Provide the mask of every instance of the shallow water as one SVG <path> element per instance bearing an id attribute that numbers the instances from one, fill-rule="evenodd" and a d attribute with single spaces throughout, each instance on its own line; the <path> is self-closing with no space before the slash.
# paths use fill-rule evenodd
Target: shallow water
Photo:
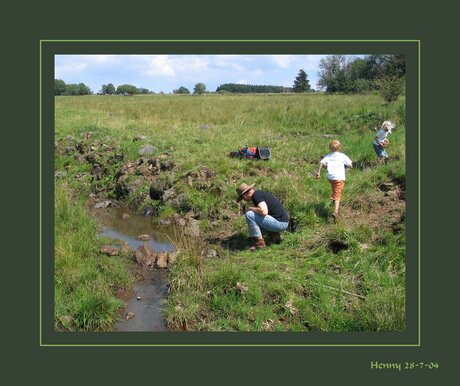
<path id="1" fill-rule="evenodd" d="M 160 225 L 153 222 L 152 217 L 146 217 L 134 214 L 123 208 L 107 208 L 96 212 L 96 216 L 102 227 L 101 234 L 111 238 L 126 241 L 130 247 L 136 249 L 145 242 L 138 239 L 138 235 L 147 234 L 151 237 L 150 244 L 155 251 L 170 251 L 174 250 L 173 239 L 174 241 L 174 232 L 173 228 Z M 123 214 L 128 214 L 129 218 L 123 218 Z"/>
<path id="2" fill-rule="evenodd" d="M 127 301 L 127 305 L 121 314 L 120 318 L 115 327 L 115 331 L 166 331 L 165 321 L 162 312 L 163 307 L 162 304 L 167 293 L 166 274 L 165 270 L 155 270 L 143 273 L 144 279 L 138 281 L 133 284 L 133 293 Z M 131 313 L 135 315 L 130 320 L 125 316 Z"/>
<path id="3" fill-rule="evenodd" d="M 141 271 L 141 278 L 133 284 L 133 294 L 126 300 L 127 306 L 120 314 L 119 320 L 115 327 L 115 331 L 166 331 L 165 321 L 162 312 L 164 299 L 167 293 L 167 271 L 155 268 L 149 271 Z M 151 238 L 148 242 L 155 251 L 174 251 L 173 243 L 174 233 L 172 228 L 154 224 L 152 218 L 134 214 L 125 209 L 115 207 L 95 211 L 96 218 L 102 227 L 101 234 L 114 239 L 127 242 L 130 247 L 136 249 L 145 242 L 137 238 L 142 234 L 148 234 Z M 124 218 L 127 213 L 130 217 Z"/>

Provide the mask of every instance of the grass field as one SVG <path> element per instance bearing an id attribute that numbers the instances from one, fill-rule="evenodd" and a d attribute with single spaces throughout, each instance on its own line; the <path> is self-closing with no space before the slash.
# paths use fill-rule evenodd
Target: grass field
<path id="1" fill-rule="evenodd" d="M 376 95 L 215 95 L 181 95 L 56 97 L 56 170 L 59 175 L 56 197 L 78 197 L 82 207 L 89 195 L 122 199 L 136 211 L 152 204 L 157 214 L 154 219 L 190 216 L 199 221 L 202 236 L 194 239 L 181 238 L 179 259 L 169 270 L 170 291 L 165 308 L 167 324 L 171 330 L 226 331 L 400 331 L 405 329 L 405 103 L 403 98 L 387 106 Z M 246 232 L 242 206 L 235 202 L 235 189 L 242 182 L 256 184 L 256 188 L 271 191 L 282 200 L 293 220 L 294 230 L 285 234 L 282 243 L 254 253 L 243 249 Z M 348 172 L 343 196 L 341 220 L 336 225 L 330 221 L 330 187 L 324 175 L 319 181 L 313 175 L 320 158 L 328 152 L 328 143 L 333 139 L 341 140 L 343 151 L 354 161 L 354 168 Z M 61 293 L 74 296 L 68 285 L 83 268 L 79 266 L 63 272 L 60 268 L 73 252 L 80 265 L 86 262 L 84 256 L 101 259 L 96 249 L 82 251 L 79 257 L 72 242 L 63 243 L 60 224 L 64 221 L 56 201 L 56 303 Z M 375 130 L 385 119 L 397 123 L 388 150 L 391 160 L 387 165 L 377 166 L 372 144 Z M 240 160 L 228 157 L 228 153 L 244 146 L 270 146 L 272 153 L 271 161 Z M 184 198 L 179 202 L 166 203 L 149 198 L 150 184 L 163 181 Z M 153 175 L 139 163 L 139 147 L 147 144 L 155 146 L 155 154 L 147 157 L 160 159 L 163 165 Z M 56 309 L 56 324 L 76 319 L 76 311 Z M 109 316 L 102 324 L 72 326 L 77 329 L 107 329 L 111 325 Z M 112 289 L 130 282 L 120 272 L 108 287 Z M 80 284 L 95 293 L 95 280 L 84 279 Z M 205 258 L 202 252 L 212 247 L 219 257 Z M 119 306 L 115 298 L 109 307 L 114 310 Z M 139 165 L 135 172 L 129 172 L 129 165 Z M 84 238 L 96 233 L 92 226 Z"/>

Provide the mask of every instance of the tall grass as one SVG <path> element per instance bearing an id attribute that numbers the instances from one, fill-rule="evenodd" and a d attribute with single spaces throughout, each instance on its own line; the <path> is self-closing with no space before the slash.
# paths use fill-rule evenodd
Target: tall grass
<path id="1" fill-rule="evenodd" d="M 99 252 L 102 240 L 97 239 L 97 228 L 95 222 L 87 214 L 79 202 L 74 200 L 64 184 L 58 183 L 56 187 L 55 218 L 55 326 L 56 330 L 88 331 L 99 331 L 109 330 L 115 322 L 118 310 L 123 306 L 123 302 L 114 295 L 117 288 L 127 287 L 131 286 L 131 277 L 127 265 L 127 258 L 102 256 Z"/>

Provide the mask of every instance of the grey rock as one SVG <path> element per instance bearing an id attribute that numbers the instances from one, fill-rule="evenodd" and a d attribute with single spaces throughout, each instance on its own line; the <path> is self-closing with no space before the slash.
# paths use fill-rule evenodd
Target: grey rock
<path id="1" fill-rule="evenodd" d="M 161 269 L 167 268 L 168 262 L 168 256 L 167 252 L 158 252 L 156 258 L 157 256 L 155 263 L 155 267 Z"/>
<path id="2" fill-rule="evenodd" d="M 109 199 L 108 201 L 103 201 L 95 204 L 94 208 L 96 209 L 105 208 L 106 208 L 112 205 L 112 203 Z"/>
<path id="3" fill-rule="evenodd" d="M 162 198 L 163 202 L 165 203 L 172 199 L 176 197 L 176 192 L 174 188 L 171 188 L 164 191 Z"/>
<path id="4" fill-rule="evenodd" d="M 100 252 L 108 256 L 115 256 L 119 254 L 120 250 L 120 248 L 112 245 L 103 245 L 100 250 Z"/>
<path id="5" fill-rule="evenodd" d="M 169 181 L 160 179 L 156 179 L 151 183 L 150 188 L 149 194 L 151 199 L 154 200 L 158 200 L 162 199 L 164 192 L 170 188 L 171 188 L 171 185 Z"/>
<path id="6" fill-rule="evenodd" d="M 181 193 L 175 198 L 171 200 L 170 201 L 169 203 L 173 206 L 177 208 L 179 208 L 185 203 L 187 199 L 187 195 L 185 193 Z"/>
<path id="7" fill-rule="evenodd" d="M 176 251 L 168 252 L 168 265 L 175 263 L 177 260 L 178 254 L 179 256 L 179 252 L 178 250 L 174 250 Z"/>
<path id="8" fill-rule="evenodd" d="M 138 263 L 144 267 L 144 269 L 149 268 L 147 267 L 152 267 L 155 262 L 156 258 L 156 255 L 152 248 L 149 244 L 144 242 L 139 248 L 135 250 L 135 258 Z"/>
<path id="9" fill-rule="evenodd" d="M 140 156 L 147 155 L 151 155 L 155 153 L 156 149 L 155 147 L 151 145 L 147 145 L 140 148 L 138 152 Z"/>
<path id="10" fill-rule="evenodd" d="M 209 249 L 205 249 L 202 254 L 205 258 L 216 258 L 218 255 L 216 250 L 208 248 Z"/>
<path id="11" fill-rule="evenodd" d="M 55 178 L 64 178 L 66 175 L 66 173 L 62 171 L 59 171 L 55 173 Z"/>
<path id="12" fill-rule="evenodd" d="M 194 237 L 199 237 L 200 235 L 200 221 L 195 219 L 190 219 L 188 225 L 184 230 L 184 234 L 187 236 Z"/>

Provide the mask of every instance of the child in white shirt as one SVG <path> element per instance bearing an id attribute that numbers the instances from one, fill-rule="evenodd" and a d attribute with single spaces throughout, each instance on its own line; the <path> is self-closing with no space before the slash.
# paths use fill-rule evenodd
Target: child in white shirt
<path id="1" fill-rule="evenodd" d="M 316 173 L 316 177 L 319 178 L 321 169 L 323 166 L 327 167 L 327 178 L 331 185 L 332 189 L 331 200 L 333 200 L 334 206 L 334 211 L 332 214 L 334 220 L 337 220 L 339 212 L 339 208 L 342 194 L 342 190 L 345 184 L 345 167 L 352 168 L 352 162 L 349 157 L 339 151 L 341 148 L 341 143 L 337 140 L 330 142 L 329 147 L 331 153 L 327 154 L 320 162 Z"/>

